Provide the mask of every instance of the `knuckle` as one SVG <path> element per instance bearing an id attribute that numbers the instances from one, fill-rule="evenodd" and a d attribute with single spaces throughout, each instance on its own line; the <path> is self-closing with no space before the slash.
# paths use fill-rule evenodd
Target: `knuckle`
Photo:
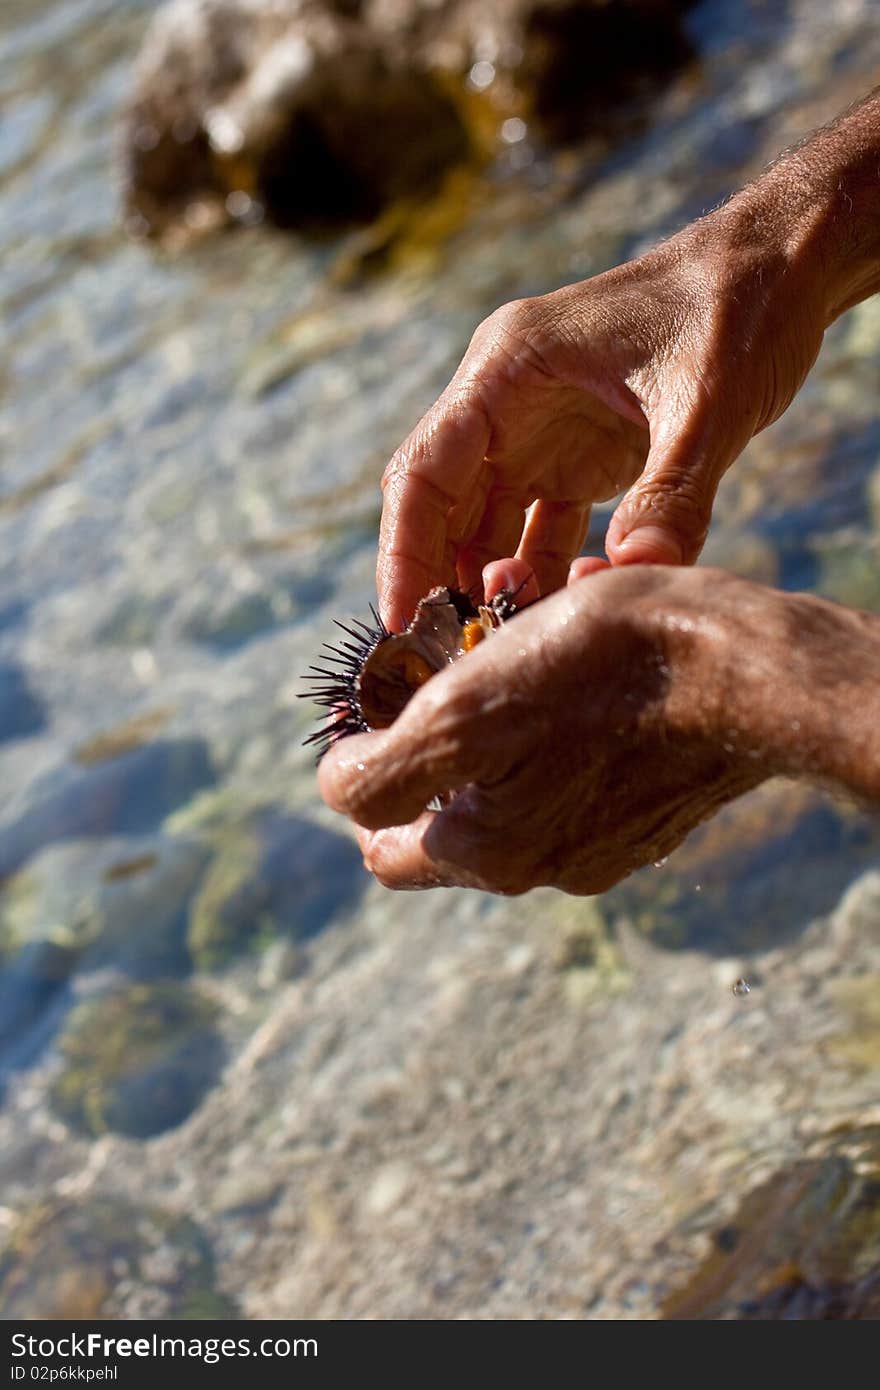
<path id="1" fill-rule="evenodd" d="M 481 393 L 497 384 L 499 380 L 516 382 L 523 372 L 540 372 L 552 376 L 554 356 L 559 345 L 559 328 L 549 295 L 512 300 L 502 305 L 485 319 L 474 335 L 462 366 L 462 380 Z"/>
<path id="2" fill-rule="evenodd" d="M 377 880 L 382 886 L 390 888 L 398 886 L 401 881 L 399 858 L 392 844 L 388 844 L 388 835 L 379 834 L 374 836 L 371 844 L 364 854 L 364 866 Z"/>
<path id="3" fill-rule="evenodd" d="M 632 511 L 641 523 L 651 521 L 654 517 L 661 518 L 664 524 L 672 527 L 685 544 L 699 550 L 706 537 L 711 522 L 713 498 L 707 491 L 702 480 L 683 468 L 664 472 L 661 476 L 644 481 L 632 499 Z"/>
<path id="4" fill-rule="evenodd" d="M 492 354 L 500 349 L 521 346 L 542 320 L 540 297 L 514 299 L 500 306 L 483 323 L 475 338 L 479 338 L 479 346 L 488 348 Z"/>
<path id="5" fill-rule="evenodd" d="M 386 856 L 384 857 L 380 852 L 374 851 L 365 857 L 364 862 L 366 868 L 382 887 L 391 888 L 396 887 L 397 879 Z"/>
<path id="6" fill-rule="evenodd" d="M 504 332 L 518 329 L 530 318 L 532 299 L 523 297 L 511 300 L 500 306 L 489 317 L 488 321 L 496 331 Z"/>
<path id="7" fill-rule="evenodd" d="M 410 459 L 405 446 L 401 446 L 390 459 L 383 472 L 381 480 L 381 489 L 383 493 L 397 486 L 404 481 L 410 471 Z"/>

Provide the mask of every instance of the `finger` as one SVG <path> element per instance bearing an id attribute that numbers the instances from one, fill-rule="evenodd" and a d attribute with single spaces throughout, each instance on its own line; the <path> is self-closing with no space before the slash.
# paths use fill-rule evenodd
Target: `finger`
<path id="1" fill-rule="evenodd" d="M 489 423 L 476 398 L 445 393 L 389 463 L 383 478 L 383 503 L 377 569 L 377 585 L 382 616 L 391 629 L 403 628 L 421 597 L 437 584 L 454 582 L 454 545 L 450 545 L 449 520 L 453 508 L 471 506 L 474 490 L 478 489 L 489 439 Z"/>
<path id="2" fill-rule="evenodd" d="M 538 599 L 540 595 L 536 578 L 530 566 L 516 557 L 491 562 L 484 567 L 482 574 L 483 591 L 487 603 L 499 593 L 505 590 L 516 595 L 517 607 L 524 607 Z"/>
<path id="3" fill-rule="evenodd" d="M 606 539 L 606 550 L 613 565 L 641 562 L 668 564 L 694 563 L 706 538 L 717 488 L 724 471 L 738 451 L 726 436 L 722 441 L 711 421 L 693 422 L 684 430 L 676 421 L 661 424 L 652 442 L 643 473 L 618 506 L 610 522 Z M 748 440 L 747 432 L 740 447 Z"/>
<path id="4" fill-rule="evenodd" d="M 319 790 L 326 803 L 368 830 L 405 825 L 415 820 L 434 797 L 463 787 L 490 771 L 493 755 L 484 736 L 465 737 L 467 720 L 459 714 L 450 679 L 459 673 L 451 670 L 438 675 L 412 699 L 395 723 L 388 730 L 345 738 L 331 748 L 319 764 Z M 479 669 L 479 651 L 467 657 L 470 670 Z M 479 691 L 470 690 L 472 707 L 480 707 Z"/>
<path id="5" fill-rule="evenodd" d="M 517 555 L 534 569 L 541 594 L 546 595 L 565 585 L 571 560 L 579 553 L 589 530 L 590 508 L 588 504 L 565 501 L 557 502 L 540 499 L 530 509 Z"/>
<path id="6" fill-rule="evenodd" d="M 600 557 L 587 556 L 589 557 L 579 557 L 574 560 L 569 568 L 567 584 L 571 584 L 582 578 L 599 572 L 610 567 L 609 561 Z"/>
<path id="7" fill-rule="evenodd" d="M 357 836 L 363 855 L 365 867 L 386 887 L 397 890 L 413 890 L 444 886 L 462 886 L 468 877 L 459 877 L 453 868 L 441 866 L 436 862 L 427 848 L 427 837 L 436 813 L 426 811 L 411 825 L 375 831 L 358 831 Z"/>
<path id="8" fill-rule="evenodd" d="M 472 787 L 455 798 L 445 810 L 433 816 L 425 826 L 420 847 L 441 881 L 506 894 L 518 894 L 549 880 L 546 870 L 539 866 L 532 852 L 534 837 L 529 837 L 529 843 L 523 842 L 516 799 L 502 789 L 500 799 L 497 788 L 492 805 L 480 788 Z"/>
<path id="9" fill-rule="evenodd" d="M 475 533 L 457 557 L 458 584 L 465 593 L 479 584 L 483 569 L 488 563 L 515 554 L 522 538 L 526 519 L 526 508 L 522 495 L 505 488 L 493 488 L 488 493 L 483 514 Z"/>
<path id="10" fill-rule="evenodd" d="M 510 854 L 509 837 L 504 831 L 490 831 L 483 825 L 471 801 L 470 793 L 465 793 L 442 812 L 425 812 L 410 825 L 388 829 L 356 832 L 366 867 L 386 888 L 410 890 L 444 886 L 466 887 L 507 894 L 518 894 L 538 885 L 546 876 L 537 874 L 525 855 Z"/>

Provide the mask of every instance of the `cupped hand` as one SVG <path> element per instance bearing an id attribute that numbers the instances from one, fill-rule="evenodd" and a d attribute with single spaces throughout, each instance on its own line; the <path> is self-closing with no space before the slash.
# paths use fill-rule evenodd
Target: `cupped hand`
<path id="1" fill-rule="evenodd" d="M 818 285 L 787 240 L 784 206 L 756 206 L 744 195 L 630 264 L 549 294 L 505 305 L 481 325 L 451 383 L 386 468 L 378 570 L 379 602 L 387 623 L 402 627 L 423 595 L 438 582 L 470 590 L 487 562 L 516 554 L 534 568 L 543 594 L 560 587 L 588 532 L 591 506 L 629 489 L 611 521 L 605 545 L 611 562 L 691 563 L 702 549 L 719 480 L 752 436 L 787 407 L 816 356 L 827 320 Z"/>
<path id="2" fill-rule="evenodd" d="M 574 893 L 600 893 L 641 865 L 667 855 L 702 818 L 774 772 L 773 762 L 744 717 L 737 733 L 737 692 L 749 690 L 749 668 L 767 661 L 773 627 L 766 614 L 781 596 L 719 571 L 638 566 L 591 573 L 522 612 L 470 653 L 431 680 L 416 694 L 391 729 L 341 740 L 319 767 L 321 791 L 329 805 L 353 818 L 367 866 L 388 887 L 409 888 L 460 884 L 508 894 L 550 884 Z M 501 566 L 487 572 L 487 589 L 498 587 Z M 438 795 L 447 804 L 439 813 L 424 809 Z M 784 635 L 774 646 L 787 652 Z M 742 697 L 747 713 L 753 697 Z"/>

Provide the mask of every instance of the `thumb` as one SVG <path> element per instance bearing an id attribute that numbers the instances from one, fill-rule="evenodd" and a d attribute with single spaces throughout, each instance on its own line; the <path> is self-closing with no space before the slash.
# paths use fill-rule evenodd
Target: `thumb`
<path id="1" fill-rule="evenodd" d="M 455 699 L 425 688 L 417 694 L 390 728 L 379 732 L 347 737 L 331 748 L 322 760 L 318 772 L 320 792 L 327 804 L 370 831 L 414 822 L 434 797 L 459 789 L 485 776 L 491 765 L 484 738 L 469 737 L 468 722 Z M 446 686 L 450 672 L 435 676 L 429 684 Z"/>
<path id="2" fill-rule="evenodd" d="M 610 522 L 606 539 L 606 552 L 613 565 L 634 563 L 689 564 L 697 560 L 706 538 L 719 481 L 738 451 L 725 446 L 711 427 L 682 429 L 680 424 L 670 423 L 653 432 L 651 446 L 642 475 L 621 501 Z"/>

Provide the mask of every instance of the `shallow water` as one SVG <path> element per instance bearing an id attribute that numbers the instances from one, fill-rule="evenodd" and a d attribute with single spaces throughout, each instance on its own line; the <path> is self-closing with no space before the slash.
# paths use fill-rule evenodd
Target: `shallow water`
<path id="1" fill-rule="evenodd" d="M 701 57 L 658 101 L 652 126 L 611 153 L 549 157 L 528 141 L 472 197 L 472 216 L 448 244 L 413 246 L 379 276 L 356 272 L 364 242 L 356 234 L 313 246 L 260 225 L 213 239 L 170 259 L 123 234 L 114 173 L 115 120 L 152 4 L 144 0 L 7 0 L 0 23 L 0 295 L 4 351 L 0 371 L 0 1072 L 1 1277 L 8 1315 L 172 1315 L 648 1315 L 695 1260 L 668 1230 L 703 1232 L 770 1170 L 796 1156 L 804 1127 L 860 1116 L 877 1078 L 871 1043 L 861 1072 L 809 1049 L 809 1037 L 833 1035 L 822 980 L 879 968 L 845 933 L 847 955 L 815 965 L 824 938 L 810 927 L 878 857 L 876 828 L 851 810 L 785 786 L 745 799 L 670 860 L 592 905 L 541 893 L 513 905 L 462 893 L 395 898 L 369 882 L 343 826 L 317 802 L 298 681 L 335 616 L 364 612 L 371 597 L 380 470 L 388 454 L 446 382 L 478 320 L 499 303 L 601 270 L 672 230 L 755 172 L 774 151 L 869 88 L 880 40 L 869 2 L 705 3 L 688 20 Z M 706 561 L 880 611 L 880 309 L 875 299 L 834 326 L 807 386 L 782 421 L 755 442 L 723 486 Z M 666 1019 L 665 1046 L 733 1048 L 751 1097 L 728 1091 L 730 1079 L 680 1063 L 710 1125 L 719 1173 L 698 1220 L 687 1207 L 686 1114 L 652 1043 L 650 1019 Z M 642 1158 L 621 1189 L 612 1175 L 637 1138 Z M 617 1040 L 616 1056 L 593 1050 L 593 1029 Z M 855 1038 L 869 1027 L 844 988 Z M 748 1000 L 730 997 L 740 975 L 753 983 Z M 669 1115 L 654 1104 L 669 1081 Z"/>

